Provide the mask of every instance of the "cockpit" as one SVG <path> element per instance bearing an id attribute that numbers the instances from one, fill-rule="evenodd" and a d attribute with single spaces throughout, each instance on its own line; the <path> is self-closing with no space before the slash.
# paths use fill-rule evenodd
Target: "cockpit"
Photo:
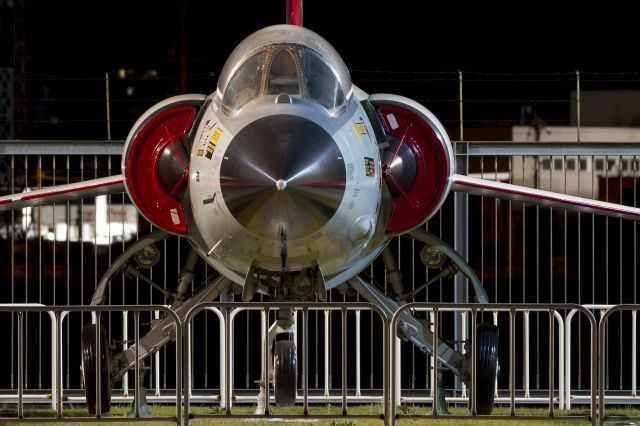
<path id="1" fill-rule="evenodd" d="M 352 94 L 352 85 L 347 68 L 337 52 L 320 36 L 305 28 L 287 25 L 277 25 L 260 30 L 243 41 L 233 52 L 224 66 L 218 84 L 218 94 L 222 100 L 223 107 L 231 112 L 238 112 L 246 105 L 255 100 L 271 96 L 275 98 L 284 93 L 292 99 L 306 99 L 321 105 L 332 115 L 339 115 L 345 110 L 347 101 Z"/>

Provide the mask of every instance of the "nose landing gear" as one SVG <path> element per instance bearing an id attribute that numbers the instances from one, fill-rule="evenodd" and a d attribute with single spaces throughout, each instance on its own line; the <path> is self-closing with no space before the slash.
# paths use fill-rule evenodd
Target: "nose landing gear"
<path id="1" fill-rule="evenodd" d="M 297 368 L 297 355 L 295 342 L 288 340 L 284 340 L 275 342 L 274 355 L 274 361 L 273 378 L 274 392 L 276 405 L 281 406 L 293 406 L 295 403 L 297 387 L 297 379 L 298 375 Z"/>

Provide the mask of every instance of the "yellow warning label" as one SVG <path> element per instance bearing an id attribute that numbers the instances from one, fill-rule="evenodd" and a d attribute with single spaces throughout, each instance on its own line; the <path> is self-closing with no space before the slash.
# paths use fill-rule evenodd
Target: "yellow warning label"
<path id="1" fill-rule="evenodd" d="M 210 143 L 211 142 L 215 145 L 218 141 L 220 137 L 223 133 L 223 130 L 218 127 L 214 132 L 210 139 Z"/>
<path id="2" fill-rule="evenodd" d="M 375 163 L 373 159 L 368 157 L 364 157 L 365 168 L 365 172 L 366 176 L 371 177 L 375 177 Z"/>
<path id="3" fill-rule="evenodd" d="M 223 130 L 218 127 L 214 132 L 211 137 L 207 145 L 206 150 L 206 158 L 210 159 L 212 158 L 215 147 L 220 137 L 223 133 Z"/>
<path id="4" fill-rule="evenodd" d="M 354 130 L 359 139 L 361 139 L 363 135 L 368 135 L 367 127 L 366 126 L 363 120 L 362 120 L 358 122 L 354 122 L 352 119 L 351 123 Z"/>

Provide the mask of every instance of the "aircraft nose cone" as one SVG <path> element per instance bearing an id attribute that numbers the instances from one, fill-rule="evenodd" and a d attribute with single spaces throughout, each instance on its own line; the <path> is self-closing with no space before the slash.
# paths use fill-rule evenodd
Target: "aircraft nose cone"
<path id="1" fill-rule="evenodd" d="M 283 230 L 288 240 L 306 237 L 320 229 L 336 213 L 344 194 L 346 179 L 346 168 L 339 148 L 330 134 L 314 122 L 301 117 L 285 115 L 276 115 L 259 119 L 246 126 L 234 137 L 224 154 L 224 159 L 221 165 L 220 182 L 223 199 L 233 216 L 250 232 L 264 238 L 279 239 Z"/>
<path id="2" fill-rule="evenodd" d="M 286 187 L 287 183 L 286 180 L 280 179 L 275 182 L 277 190 L 279 191 L 283 191 Z"/>

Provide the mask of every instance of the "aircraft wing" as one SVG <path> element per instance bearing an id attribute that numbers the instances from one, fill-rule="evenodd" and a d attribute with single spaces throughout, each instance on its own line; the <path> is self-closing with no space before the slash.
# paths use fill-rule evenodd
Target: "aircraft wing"
<path id="1" fill-rule="evenodd" d="M 640 220 L 640 208 L 633 207 L 574 196 L 495 181 L 454 174 L 451 178 L 453 191 L 466 192 L 472 194 L 542 205 L 587 213 L 591 213 L 636 220 Z"/>
<path id="2" fill-rule="evenodd" d="M 41 189 L 4 196 L 0 196 L 0 211 L 12 210 L 24 207 L 35 206 L 49 204 L 82 198 L 108 194 L 125 192 L 124 179 L 123 175 L 116 175 L 108 177 L 95 179 L 74 183 L 49 187 Z"/>

